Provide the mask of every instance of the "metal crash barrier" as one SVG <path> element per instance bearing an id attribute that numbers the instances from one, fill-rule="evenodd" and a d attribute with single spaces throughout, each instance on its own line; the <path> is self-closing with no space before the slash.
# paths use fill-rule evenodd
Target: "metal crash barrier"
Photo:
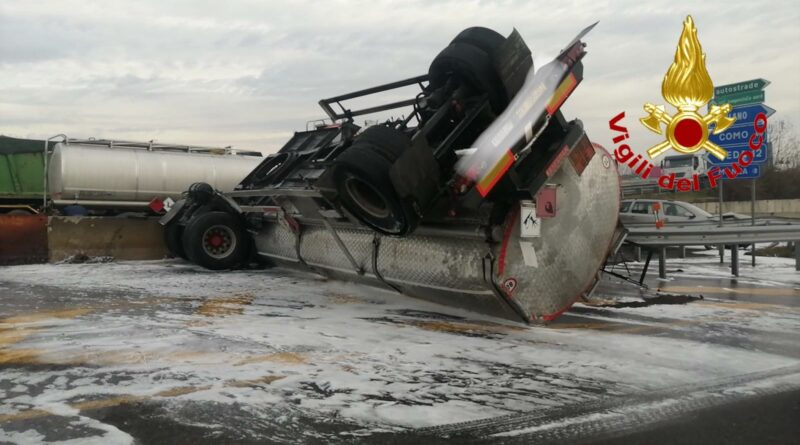
<path id="1" fill-rule="evenodd" d="M 692 224 L 658 229 L 654 227 L 640 227 L 634 226 L 628 227 L 627 241 L 639 247 L 647 248 L 648 253 L 640 280 L 642 283 L 647 272 L 653 253 L 657 251 L 659 260 L 659 278 L 666 278 L 666 248 L 675 247 L 718 245 L 722 246 L 731 245 L 731 267 L 733 276 L 739 276 L 739 265 L 738 250 L 739 246 L 758 243 L 779 242 L 793 242 L 795 247 L 796 270 L 800 271 L 800 221 L 788 221 L 784 223 L 769 222 L 755 225 L 719 226 L 715 224 Z"/>

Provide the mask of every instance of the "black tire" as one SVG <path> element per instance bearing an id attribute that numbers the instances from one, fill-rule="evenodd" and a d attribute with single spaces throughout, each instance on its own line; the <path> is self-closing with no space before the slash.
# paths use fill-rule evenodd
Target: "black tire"
<path id="1" fill-rule="evenodd" d="M 353 146 L 370 145 L 375 151 L 379 153 L 392 163 L 396 161 L 411 144 L 410 138 L 401 131 L 382 125 L 374 125 L 364 130 L 361 134 L 357 136 L 354 142 Z"/>
<path id="2" fill-rule="evenodd" d="M 362 142 L 351 147 L 337 159 L 334 168 L 334 176 L 339 198 L 343 207 L 365 225 L 380 233 L 392 236 L 405 236 L 415 229 L 420 220 L 410 205 L 399 198 L 390 179 L 389 171 L 393 163 L 378 152 L 375 146 Z"/>
<path id="3" fill-rule="evenodd" d="M 164 239 L 167 249 L 172 256 L 176 258 L 181 258 L 185 260 L 189 260 L 183 247 L 182 237 L 185 227 L 173 222 L 164 227 Z"/>
<path id="4" fill-rule="evenodd" d="M 478 47 L 464 43 L 457 42 L 451 44 L 439 53 L 433 61 L 429 68 L 429 85 L 434 89 L 444 86 L 449 78 L 454 77 L 461 82 L 469 85 L 477 91 L 487 94 L 493 110 L 497 115 L 503 111 L 508 104 L 508 99 L 503 85 L 494 69 L 488 54 Z"/>
<path id="5" fill-rule="evenodd" d="M 182 242 L 183 248 L 189 260 L 196 264 L 212 270 L 222 270 L 236 268 L 246 259 L 249 249 L 250 241 L 241 221 L 235 216 L 225 212 L 214 211 L 203 213 L 196 213 L 185 227 Z"/>
<path id="6" fill-rule="evenodd" d="M 462 31 L 455 37 L 451 43 L 465 43 L 477 47 L 485 52 L 492 58 L 497 48 L 503 44 L 506 40 L 504 36 L 491 29 L 483 27 L 471 27 Z"/>

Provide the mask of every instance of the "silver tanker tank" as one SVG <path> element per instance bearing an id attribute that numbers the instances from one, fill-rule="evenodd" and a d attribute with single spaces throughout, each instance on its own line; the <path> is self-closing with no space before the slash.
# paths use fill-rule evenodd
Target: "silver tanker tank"
<path id="1" fill-rule="evenodd" d="M 55 206 L 78 204 L 86 207 L 129 208 L 145 207 L 154 198 L 168 198 L 177 199 L 193 182 L 205 182 L 222 191 L 230 191 L 264 159 L 260 152 L 246 151 L 235 151 L 230 149 L 101 140 L 78 140 L 70 139 L 55 145 L 48 161 L 48 193 Z"/>

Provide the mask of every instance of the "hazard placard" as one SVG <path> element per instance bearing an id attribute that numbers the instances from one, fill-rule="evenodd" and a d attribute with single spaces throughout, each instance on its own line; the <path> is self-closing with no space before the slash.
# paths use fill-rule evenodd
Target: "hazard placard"
<path id="1" fill-rule="evenodd" d="M 541 233 L 541 219 L 537 217 L 536 204 L 531 201 L 521 201 L 521 206 L 520 219 L 521 217 L 520 225 L 521 229 L 520 238 L 526 238 L 539 237 Z"/>

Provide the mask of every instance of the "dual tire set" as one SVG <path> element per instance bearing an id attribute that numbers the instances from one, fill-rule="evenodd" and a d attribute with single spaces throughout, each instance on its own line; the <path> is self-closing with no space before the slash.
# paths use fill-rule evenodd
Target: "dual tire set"
<path id="1" fill-rule="evenodd" d="M 410 234 L 420 222 L 420 212 L 413 202 L 398 195 L 390 178 L 391 167 L 411 144 L 409 137 L 401 131 L 378 124 L 363 131 L 346 151 L 335 160 L 334 177 L 339 198 L 344 208 L 365 225 L 382 234 L 393 236 L 404 236 Z M 465 84 L 475 91 L 487 95 L 494 114 L 500 114 L 509 102 L 504 86 L 493 65 L 493 55 L 506 39 L 495 31 L 480 27 L 473 27 L 463 31 L 443 50 L 436 56 L 429 69 L 429 89 L 433 91 L 445 86 L 448 81 L 453 78 L 461 85 Z"/>
<path id="2" fill-rule="evenodd" d="M 169 224 L 164 227 L 165 242 L 168 249 L 174 256 L 182 258 L 212 270 L 222 270 L 235 268 L 245 261 L 250 254 L 251 242 L 240 219 L 231 213 L 219 211 L 195 212 L 187 225 L 183 226 L 176 223 Z"/>

